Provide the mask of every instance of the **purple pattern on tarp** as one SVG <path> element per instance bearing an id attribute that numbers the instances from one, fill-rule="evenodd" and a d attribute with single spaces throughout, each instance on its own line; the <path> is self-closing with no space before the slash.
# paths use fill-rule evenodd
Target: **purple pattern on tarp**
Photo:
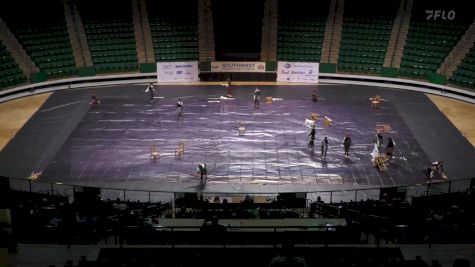
<path id="1" fill-rule="evenodd" d="M 381 109 L 371 109 L 368 100 L 363 95 L 359 101 L 344 102 L 335 98 L 324 99 L 316 103 L 303 99 L 285 99 L 266 104 L 264 94 L 260 109 L 254 108 L 251 97 L 220 101 L 199 97 L 184 99 L 183 117 L 179 118 L 175 106 L 176 100 L 164 98 L 150 105 L 127 99 L 114 99 L 93 107 L 81 121 L 55 158 L 53 162 L 45 171 L 49 178 L 75 182 L 101 180 L 108 182 L 153 181 L 158 182 L 197 183 L 196 167 L 203 161 L 208 167 L 208 183 L 239 183 L 260 184 L 285 183 L 310 184 L 393 185 L 420 182 L 423 178 L 421 170 L 428 159 L 390 101 L 384 102 Z M 391 124 L 392 132 L 384 134 L 385 142 L 390 135 L 396 142 L 394 157 L 387 172 L 382 172 L 373 167 L 370 160 L 376 123 L 387 123 Z M 303 124 L 312 111 L 333 120 L 333 126 L 323 126 L 323 119 L 317 120 L 315 148 L 312 152 L 307 147 L 309 129 Z M 349 159 L 344 157 L 342 141 L 347 131 L 352 136 L 352 145 Z M 325 135 L 330 140 L 326 160 L 320 159 L 320 143 Z M 157 161 L 150 161 L 149 145 L 156 145 L 161 156 Z M 181 141 L 185 142 L 185 157 L 175 157 L 175 151 Z M 238 134 L 239 121 L 244 122 L 247 131 L 242 135 Z"/>

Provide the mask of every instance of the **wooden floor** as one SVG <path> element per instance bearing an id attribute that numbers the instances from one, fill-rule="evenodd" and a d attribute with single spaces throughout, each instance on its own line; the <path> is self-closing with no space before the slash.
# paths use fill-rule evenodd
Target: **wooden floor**
<path id="1" fill-rule="evenodd" d="M 52 93 L 46 93 L 44 94 L 36 95 L 22 98 L 6 102 L 0 104 L 0 150 L 2 150 L 5 146 L 15 135 L 21 128 L 30 118 L 41 106 L 48 98 Z"/>
<path id="2" fill-rule="evenodd" d="M 0 104 L 0 150 L 13 138 L 18 131 L 49 97 L 51 93 L 43 94 L 17 99 Z M 455 126 L 467 139 L 475 147 L 475 105 L 465 102 L 445 97 L 433 95 L 427 95 L 431 100 L 447 117 Z M 250 85 L 248 84 L 263 85 L 277 84 L 274 82 L 237 82 L 234 84 Z M 211 84 L 220 84 L 215 82 Z"/>
<path id="3" fill-rule="evenodd" d="M 466 102 L 453 99 L 446 97 L 439 96 L 435 95 L 427 95 L 431 100 L 438 108 L 452 123 L 472 145 L 475 146 L 475 105 Z"/>

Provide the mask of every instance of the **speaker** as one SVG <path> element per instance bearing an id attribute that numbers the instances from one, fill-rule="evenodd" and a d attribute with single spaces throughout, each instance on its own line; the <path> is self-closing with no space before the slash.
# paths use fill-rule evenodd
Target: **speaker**
<path id="1" fill-rule="evenodd" d="M 286 206 L 290 208 L 304 208 L 306 205 L 306 194 L 304 193 L 280 193 L 277 198 L 279 200 Z"/>
<path id="2" fill-rule="evenodd" d="M 404 188 L 396 187 L 390 187 L 386 188 L 381 188 L 380 191 L 380 200 L 384 199 L 385 200 L 390 201 L 394 201 L 396 200 L 401 201 L 405 200 L 405 193 Z"/>
<path id="3" fill-rule="evenodd" d="M 198 198 L 198 193 L 186 193 L 178 195 L 177 193 L 177 198 L 175 201 L 175 205 L 179 207 L 193 207 L 197 204 Z"/>
<path id="4" fill-rule="evenodd" d="M 74 197 L 76 201 L 87 202 L 91 202 L 97 199 L 101 194 L 100 188 L 88 187 L 83 187 L 83 188 L 82 192 L 80 192 L 76 191 Z"/>
<path id="5" fill-rule="evenodd" d="M 293 200 L 297 198 L 297 194 L 295 193 L 280 193 L 277 198 L 285 201 L 288 200 Z"/>
<path id="6" fill-rule="evenodd" d="M 0 208 L 4 209 L 6 208 L 10 208 L 10 186 L 9 179 L 8 177 L 0 176 Z"/>
<path id="7" fill-rule="evenodd" d="M 101 193 L 101 192 L 100 188 L 90 187 L 83 187 L 83 193 L 86 197 L 91 198 L 95 198 L 100 197 Z"/>

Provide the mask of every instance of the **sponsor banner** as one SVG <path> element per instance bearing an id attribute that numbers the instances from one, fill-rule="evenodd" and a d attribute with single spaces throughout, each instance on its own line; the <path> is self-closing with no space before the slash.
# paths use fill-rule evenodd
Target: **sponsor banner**
<path id="1" fill-rule="evenodd" d="M 160 82 L 189 82 L 200 81 L 198 76 L 199 72 L 198 67 L 198 61 L 193 62 L 157 62 L 157 80 L 160 84 Z"/>
<path id="2" fill-rule="evenodd" d="M 211 72 L 265 72 L 265 62 L 233 62 L 229 61 L 231 62 L 211 62 Z"/>
<path id="3" fill-rule="evenodd" d="M 319 63 L 301 62 L 287 62 L 279 61 L 277 68 L 277 81 L 286 82 L 315 83 L 313 84 L 318 84 L 319 67 Z"/>

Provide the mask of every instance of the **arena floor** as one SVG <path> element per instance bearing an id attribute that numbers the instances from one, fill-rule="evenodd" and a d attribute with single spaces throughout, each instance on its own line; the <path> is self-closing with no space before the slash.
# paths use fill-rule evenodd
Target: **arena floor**
<path id="1" fill-rule="evenodd" d="M 320 85 L 318 89 L 320 100 L 315 103 L 309 99 L 314 86 L 261 85 L 261 107 L 257 109 L 253 107 L 252 96 L 255 86 L 240 85 L 232 87 L 235 100 L 223 100 L 218 98 L 226 93 L 220 85 L 182 86 L 158 86 L 160 98 L 149 104 L 144 86 L 118 86 L 54 92 L 0 153 L 0 175 L 11 177 L 26 177 L 33 171 L 43 170 L 40 180 L 101 187 L 178 192 L 200 191 L 215 192 L 305 192 L 425 183 L 423 170 L 434 160 L 444 160 L 446 172 L 451 179 L 471 178 L 475 172 L 475 149 L 424 93 L 383 88 L 342 85 Z M 392 128 L 383 136 L 393 138 L 397 145 L 388 171 L 381 171 L 372 166 L 370 156 L 375 128 L 378 123 L 387 123 Z M 324 126 L 322 118 L 317 121 L 315 151 L 307 149 L 309 129 L 303 124 L 312 112 L 332 118 L 332 126 Z M 206 184 L 201 184 L 195 168 L 202 162 L 207 163 L 209 174 Z M 347 132 L 351 135 L 353 143 L 348 160 L 343 154 L 342 139 Z M 326 160 L 320 159 L 320 143 L 325 135 L 329 138 L 330 144 Z M 377 94 L 384 98 L 380 109 L 371 109 L 369 98 Z M 103 101 L 100 105 L 92 106 L 88 104 L 91 91 L 96 91 Z M 183 97 L 184 115 L 179 119 L 175 106 L 178 97 Z M 150 160 L 149 145 L 156 145 L 161 157 L 155 161 Z M 174 153 L 180 142 L 185 142 L 185 155 L 177 158 Z M 245 121 L 246 131 L 242 136 L 238 134 L 238 121 Z M 264 103 L 267 95 L 277 99 L 272 103 Z"/>

